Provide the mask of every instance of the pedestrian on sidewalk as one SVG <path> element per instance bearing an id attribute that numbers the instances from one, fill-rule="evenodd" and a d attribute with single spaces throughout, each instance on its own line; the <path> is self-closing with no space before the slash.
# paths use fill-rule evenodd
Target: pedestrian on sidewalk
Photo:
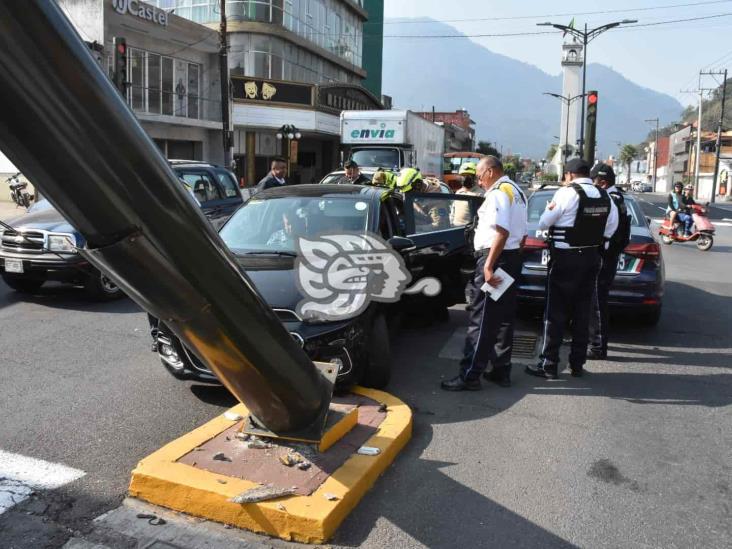
<path id="1" fill-rule="evenodd" d="M 477 259 L 474 275 L 471 282 L 472 298 L 469 309 L 469 323 L 459 375 L 441 383 L 442 389 L 452 391 L 477 390 L 481 388 L 480 375 L 502 386 L 510 386 L 511 357 L 518 281 L 522 267 L 521 248 L 527 234 L 527 220 L 526 197 L 514 182 L 504 174 L 502 162 L 494 156 L 487 156 L 479 161 L 476 171 L 477 182 L 485 191 L 485 199 L 478 212 L 478 221 L 474 238 L 475 255 Z M 500 286 L 502 279 L 494 273 L 500 268 L 515 280 L 496 301 L 480 288 L 486 283 L 493 288 Z M 494 366 L 490 374 L 485 374 L 489 361 Z"/>
<path id="2" fill-rule="evenodd" d="M 591 171 L 590 175 L 597 187 L 605 190 L 612 200 L 618 211 L 618 227 L 611 237 L 606 249 L 600 248 L 601 265 L 597 279 L 592 306 L 592 314 L 590 318 L 590 346 L 587 356 L 588 360 L 601 360 L 607 358 L 608 342 L 608 299 L 610 287 L 615 277 L 620 256 L 630 240 L 631 220 L 623 194 L 615 185 L 615 173 L 611 166 L 604 164 L 598 164 Z"/>
<path id="3" fill-rule="evenodd" d="M 618 223 L 617 209 L 605 190 L 595 187 L 589 176 L 591 166 L 582 159 L 576 157 L 566 164 L 567 180 L 548 204 L 539 221 L 539 229 L 549 229 L 550 252 L 544 320 L 542 349 L 538 365 L 525 367 L 528 374 L 549 379 L 558 379 L 559 353 L 565 327 L 570 320 L 572 324 L 572 344 L 569 359 L 572 376 L 577 377 L 582 376 L 587 353 L 591 304 L 600 264 L 599 248 L 614 234 Z"/>

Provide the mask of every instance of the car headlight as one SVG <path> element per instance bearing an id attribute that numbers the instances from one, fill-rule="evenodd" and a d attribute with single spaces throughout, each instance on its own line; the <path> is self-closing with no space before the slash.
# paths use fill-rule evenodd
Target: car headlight
<path id="1" fill-rule="evenodd" d="M 53 252 L 72 253 L 77 253 L 75 237 L 69 234 L 58 234 L 56 235 L 48 235 L 48 249 Z"/>

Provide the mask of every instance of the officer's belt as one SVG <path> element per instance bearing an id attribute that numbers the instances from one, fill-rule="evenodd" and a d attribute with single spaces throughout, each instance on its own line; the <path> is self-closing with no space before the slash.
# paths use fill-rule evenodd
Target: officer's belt
<path id="1" fill-rule="evenodd" d="M 487 256 L 490 252 L 491 248 L 486 248 L 484 249 L 476 250 L 474 253 L 474 257 L 478 258 L 480 257 Z M 519 248 L 514 249 L 504 249 L 501 254 L 501 256 L 506 255 L 512 255 L 520 252 Z"/>

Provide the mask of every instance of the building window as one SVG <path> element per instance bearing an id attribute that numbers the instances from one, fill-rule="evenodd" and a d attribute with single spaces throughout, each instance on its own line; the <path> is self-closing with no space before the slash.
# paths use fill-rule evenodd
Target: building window
<path id="1" fill-rule="evenodd" d="M 147 53 L 147 76 L 149 84 L 147 90 L 148 112 L 153 113 L 161 113 L 161 56 L 157 54 Z"/>
<path id="2" fill-rule="evenodd" d="M 162 60 L 161 81 L 162 99 L 162 114 L 167 115 L 173 115 L 174 103 L 174 84 L 173 63 L 173 59 L 168 57 L 163 57 Z"/>
<path id="3" fill-rule="evenodd" d="M 145 75 L 145 51 L 134 49 L 130 49 L 128 57 L 128 78 L 129 82 L 128 99 L 133 109 L 142 111 L 146 111 L 145 98 L 145 90 L 146 86 Z"/>
<path id="4" fill-rule="evenodd" d="M 199 65 L 188 62 L 188 118 L 199 118 Z"/>

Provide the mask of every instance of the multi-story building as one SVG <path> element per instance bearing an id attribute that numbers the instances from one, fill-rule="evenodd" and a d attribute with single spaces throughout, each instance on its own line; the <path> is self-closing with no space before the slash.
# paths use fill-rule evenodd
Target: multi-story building
<path id="1" fill-rule="evenodd" d="M 147 132 L 167 157 L 203 160 L 219 163 L 223 161 L 220 78 L 218 56 L 218 34 L 212 30 L 171 13 L 136 0 L 56 0 L 104 69 L 112 76 L 113 42 L 114 37 L 124 38 L 127 46 L 126 100 Z"/>
<path id="2" fill-rule="evenodd" d="M 670 138 L 667 136 L 658 136 L 658 150 L 656 155 L 656 140 L 652 140 L 646 150 L 647 154 L 646 162 L 649 169 L 648 176 L 653 181 L 653 172 L 655 167 L 656 176 L 654 192 L 668 192 L 672 188 L 670 168 L 670 156 L 669 152 L 670 144 Z"/>
<path id="3" fill-rule="evenodd" d="M 290 160 L 291 178 L 294 182 L 309 182 L 332 170 L 338 163 L 339 115 L 341 110 L 382 108 L 378 96 L 368 91 L 361 85 L 367 74 L 363 67 L 364 25 L 368 17 L 363 0 L 226 0 L 228 56 L 233 96 L 232 115 L 235 159 L 237 173 L 250 186 L 266 173 L 273 156 L 284 156 Z M 157 8 L 174 10 L 174 14 L 218 30 L 220 22 L 220 0 L 153 0 Z M 382 48 L 379 41 L 369 40 L 370 48 Z M 374 76 L 379 82 L 374 90 L 380 89 L 380 74 Z M 287 139 L 288 133 L 296 138 Z"/>
<path id="4" fill-rule="evenodd" d="M 460 109 L 453 112 L 442 112 L 436 111 L 418 112 L 419 115 L 428 120 L 441 124 L 445 127 L 445 152 L 466 152 L 475 150 L 475 122 L 470 117 L 469 112 L 465 109 Z"/>

